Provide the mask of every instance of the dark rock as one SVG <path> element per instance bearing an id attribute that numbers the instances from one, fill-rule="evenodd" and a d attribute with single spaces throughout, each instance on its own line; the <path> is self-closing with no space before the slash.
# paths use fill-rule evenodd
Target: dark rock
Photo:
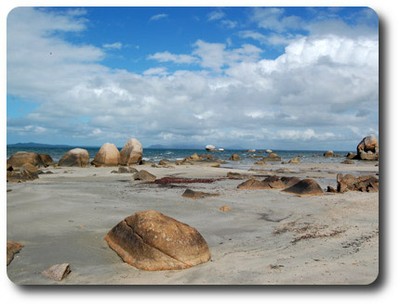
<path id="1" fill-rule="evenodd" d="M 271 187 L 266 183 L 262 181 L 257 180 L 253 178 L 250 179 L 245 181 L 237 186 L 237 189 L 244 190 L 252 190 L 267 189 L 271 189 Z"/>
<path id="2" fill-rule="evenodd" d="M 324 194 L 322 189 L 316 181 L 312 179 L 303 179 L 297 183 L 283 190 L 285 192 L 291 193 L 299 195 L 320 195 Z"/>
<path id="3" fill-rule="evenodd" d="M 208 193 L 204 192 L 194 191 L 190 189 L 186 189 L 182 195 L 184 197 L 190 198 L 192 199 L 196 199 L 203 198 L 211 196 L 217 196 L 220 194 L 212 193 Z"/>
<path id="4" fill-rule="evenodd" d="M 241 159 L 239 155 L 235 153 L 234 154 L 233 153 L 229 159 L 230 160 L 235 161 L 239 161 Z"/>
<path id="5" fill-rule="evenodd" d="M 139 269 L 152 271 L 161 270 L 174 270 L 185 269 L 209 261 L 211 257 L 207 243 L 201 235 L 196 229 L 154 210 L 145 211 L 139 212 L 126 218 L 111 229 L 105 237 L 108 244 L 125 262 Z"/>

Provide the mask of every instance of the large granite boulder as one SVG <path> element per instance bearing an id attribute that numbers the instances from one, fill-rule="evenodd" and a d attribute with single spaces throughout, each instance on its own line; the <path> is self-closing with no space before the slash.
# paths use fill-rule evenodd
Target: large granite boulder
<path id="1" fill-rule="evenodd" d="M 152 271 L 161 270 L 174 270 L 185 269 L 209 261 L 211 257 L 207 243 L 198 231 L 194 228 L 186 224 L 182 223 L 155 210 L 149 210 L 136 213 L 126 218 L 111 229 L 105 237 L 107 243 L 125 262 L 139 269 Z"/>
<path id="2" fill-rule="evenodd" d="M 25 164 L 31 164 L 37 167 L 47 167 L 52 164 L 53 164 L 53 161 L 50 155 L 46 154 L 41 154 L 34 152 L 29 152 L 19 151 L 12 155 L 7 161 L 7 167 L 12 166 L 13 168 L 17 168 L 22 166 Z"/>
<path id="3" fill-rule="evenodd" d="M 109 143 L 104 143 L 96 154 L 91 164 L 97 167 L 106 166 L 115 166 L 119 165 L 120 153 L 117 147 L 113 144 Z"/>
<path id="4" fill-rule="evenodd" d="M 134 164 L 139 164 L 142 162 L 143 150 L 142 144 L 136 139 L 134 138 L 130 138 L 126 143 L 120 152 L 120 164 L 123 165 L 128 166 Z"/>
<path id="5" fill-rule="evenodd" d="M 74 167 L 85 167 L 89 166 L 89 152 L 85 149 L 80 148 L 76 148 L 71 150 L 70 150 L 66 153 L 63 156 L 59 161 L 58 164 L 59 166 Z"/>
<path id="6" fill-rule="evenodd" d="M 367 136 L 366 138 L 365 136 L 357 146 L 357 158 L 363 160 L 378 160 L 379 158 L 379 146 L 377 138 L 374 136 Z"/>
<path id="7" fill-rule="evenodd" d="M 298 195 L 303 196 L 308 195 L 306 196 L 321 195 L 324 193 L 322 189 L 318 183 L 315 180 L 311 179 L 304 179 L 302 180 L 301 180 L 297 183 L 283 190 L 282 191 L 295 194 Z"/>

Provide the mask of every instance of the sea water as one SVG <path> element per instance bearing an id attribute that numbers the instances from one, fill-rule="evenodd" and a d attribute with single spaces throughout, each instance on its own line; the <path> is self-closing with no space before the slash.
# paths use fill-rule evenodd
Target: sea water
<path id="1" fill-rule="evenodd" d="M 227 161 L 221 167 L 241 169 L 247 169 L 251 167 L 255 161 L 259 160 L 263 157 L 269 156 L 265 150 L 257 150 L 254 152 L 249 152 L 245 150 L 206 151 L 205 149 L 149 149 L 143 148 L 143 160 L 152 163 L 157 163 L 161 160 L 165 159 L 174 162 L 185 158 L 197 153 L 198 155 L 209 154 L 215 159 Z M 309 150 L 305 151 L 295 150 L 272 150 L 281 157 L 284 163 L 295 157 L 300 157 L 302 163 L 337 163 L 344 160 L 348 152 L 340 151 L 335 151 L 335 157 L 323 157 L 324 151 L 317 151 Z M 39 147 L 33 146 L 7 146 L 7 158 L 19 151 L 33 152 L 50 155 L 54 162 L 58 162 L 65 153 L 74 148 L 66 146 L 43 146 Z M 100 147 L 79 147 L 88 150 L 90 159 L 93 159 Z M 230 161 L 231 154 L 237 154 L 241 157 L 239 161 Z"/>

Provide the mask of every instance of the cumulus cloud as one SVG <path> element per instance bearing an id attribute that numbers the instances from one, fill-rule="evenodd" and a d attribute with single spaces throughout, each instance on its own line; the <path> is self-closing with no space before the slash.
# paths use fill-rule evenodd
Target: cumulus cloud
<path id="1" fill-rule="evenodd" d="M 8 29 L 8 95 L 36 103 L 37 107 L 25 117 L 8 119 L 7 126 L 9 135 L 29 135 L 33 139 L 52 139 L 53 143 L 72 143 L 94 145 L 110 142 L 122 145 L 128 137 L 136 136 L 145 145 L 187 143 L 202 146 L 210 142 L 220 146 L 271 147 L 294 149 L 350 148 L 367 133 L 378 133 L 378 41 L 376 35 L 351 36 L 332 33 L 295 37 L 288 42 L 283 53 L 275 59 L 263 59 L 261 48 L 250 44 L 237 46 L 200 40 L 195 41 L 189 54 L 174 54 L 168 51 L 160 52 L 148 56 L 148 61 L 168 62 L 191 65 L 191 69 L 168 70 L 164 67 L 153 67 L 138 74 L 125 70 L 113 70 L 100 64 L 104 55 L 101 49 L 88 45 L 74 45 L 62 39 L 58 32 L 83 31 L 86 25 L 82 15 L 60 15 L 22 7 L 10 14 Z M 283 19 L 279 10 L 271 13 L 270 27 L 280 28 L 271 21 Z M 285 21 L 283 27 L 295 26 L 294 21 Z M 54 22 L 58 17 L 61 22 L 56 27 Z M 29 24 L 21 24 L 20 20 L 29 20 Z"/>

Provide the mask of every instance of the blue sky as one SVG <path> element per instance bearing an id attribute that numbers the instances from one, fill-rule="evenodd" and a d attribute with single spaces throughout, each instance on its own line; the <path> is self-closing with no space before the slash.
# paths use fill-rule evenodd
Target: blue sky
<path id="1" fill-rule="evenodd" d="M 292 149 L 322 149 L 352 150 L 364 136 L 371 134 L 379 136 L 378 37 L 378 17 L 371 9 L 360 7 L 339 8 L 289 7 L 129 7 L 37 8 L 21 7 L 9 12 L 7 23 L 7 143 L 26 142 L 79 145 L 100 145 L 109 141 L 121 147 L 129 137 L 137 137 L 145 147 L 155 144 L 170 146 L 190 145 L 203 147 L 207 144 L 225 147 Z"/>

